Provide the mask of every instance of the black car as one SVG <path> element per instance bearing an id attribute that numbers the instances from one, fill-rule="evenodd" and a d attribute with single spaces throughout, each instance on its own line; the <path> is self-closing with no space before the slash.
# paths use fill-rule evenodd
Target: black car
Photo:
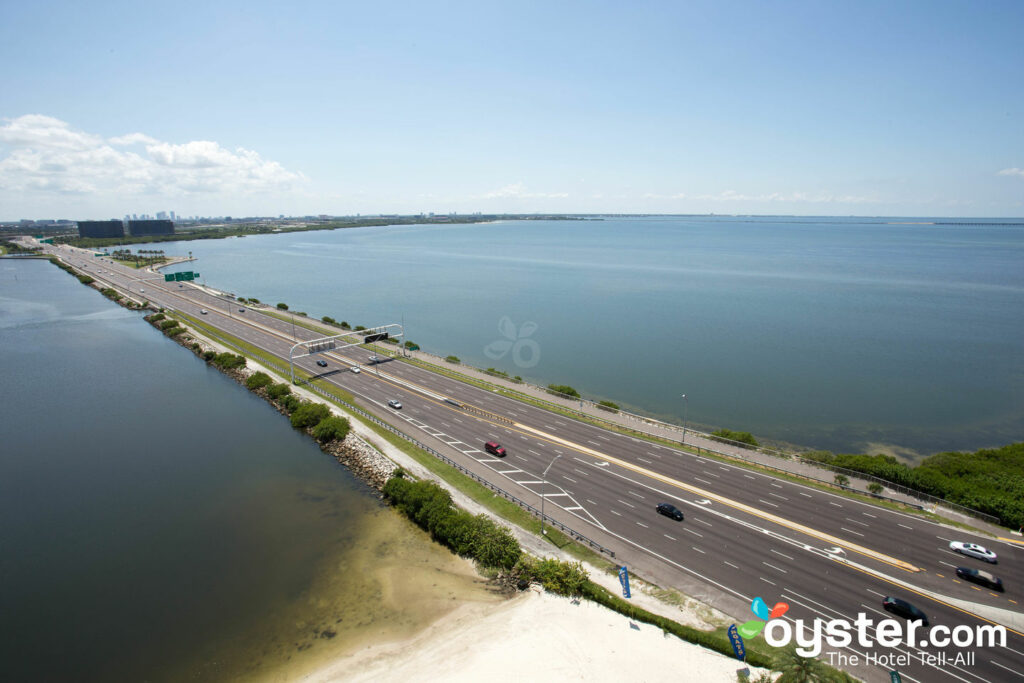
<path id="1" fill-rule="evenodd" d="M 882 605 L 885 610 L 911 621 L 920 621 L 925 627 L 929 626 L 928 618 L 921 610 L 902 599 L 887 596 L 883 598 Z"/>
<path id="2" fill-rule="evenodd" d="M 993 590 L 1002 592 L 1004 590 L 1002 580 L 983 570 L 969 568 L 959 567 L 956 570 L 956 575 L 960 578 L 989 588 Z"/>
<path id="3" fill-rule="evenodd" d="M 321 359 L 316 362 L 317 365 L 321 367 L 327 367 L 328 363 L 325 361 Z"/>
<path id="4" fill-rule="evenodd" d="M 659 503 L 656 508 L 657 512 L 661 514 L 669 517 L 677 521 L 683 521 L 684 517 L 683 512 L 670 503 Z"/>

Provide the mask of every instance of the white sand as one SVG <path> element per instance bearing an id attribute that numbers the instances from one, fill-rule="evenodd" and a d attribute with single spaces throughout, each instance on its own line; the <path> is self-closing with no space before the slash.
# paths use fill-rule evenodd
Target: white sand
<path id="1" fill-rule="evenodd" d="M 511 600 L 497 605 L 468 605 L 455 611 L 409 641 L 371 646 L 348 657 L 342 658 L 302 679 L 308 683 L 325 683 L 331 681 L 491 681 L 699 681 L 703 683 L 734 681 L 742 663 L 664 634 L 658 627 L 636 622 L 588 601 L 575 602 L 534 588 Z M 760 670 L 750 670 L 755 677 Z"/>

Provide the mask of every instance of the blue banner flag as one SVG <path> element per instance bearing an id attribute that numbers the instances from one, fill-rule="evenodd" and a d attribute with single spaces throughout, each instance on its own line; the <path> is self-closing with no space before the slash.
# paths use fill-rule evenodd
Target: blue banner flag
<path id="1" fill-rule="evenodd" d="M 745 649 L 742 638 L 738 633 L 737 626 L 734 624 L 728 628 L 728 636 L 732 644 L 735 656 L 742 662 L 745 658 Z"/>
<path id="2" fill-rule="evenodd" d="M 631 595 L 629 584 L 629 577 L 627 567 L 623 566 L 619 568 L 618 576 L 623 590 L 623 597 L 629 599 Z"/>

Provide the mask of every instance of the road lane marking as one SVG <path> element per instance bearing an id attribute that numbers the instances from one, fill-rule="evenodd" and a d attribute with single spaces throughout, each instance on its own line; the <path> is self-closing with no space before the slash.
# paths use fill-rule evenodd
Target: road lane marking
<path id="1" fill-rule="evenodd" d="M 679 540 L 667 534 L 663 534 L 665 537 L 673 541 L 676 541 Z"/>
<path id="2" fill-rule="evenodd" d="M 781 495 L 782 494 L 778 494 L 771 492 L 768 493 L 768 494 L 786 501 L 790 500 L 786 497 Z"/>
<path id="3" fill-rule="evenodd" d="M 691 546 L 692 549 L 702 554 L 706 554 L 705 551 L 702 550 L 694 546 Z"/>
<path id="4" fill-rule="evenodd" d="M 803 492 L 799 492 L 800 494 L 806 497 L 811 498 L 812 496 L 808 494 Z"/>
<path id="5" fill-rule="evenodd" d="M 897 523 L 897 525 L 904 528 L 909 530 L 913 530 L 913 527 L 908 526 L 900 523 Z"/>
<path id="6" fill-rule="evenodd" d="M 636 506 L 623 500 L 619 499 L 617 499 L 617 501 L 631 508 L 636 509 Z"/>
<path id="7" fill-rule="evenodd" d="M 706 470 L 702 470 L 703 472 L 709 476 L 714 476 L 712 477 L 720 478 L 720 475 L 719 475 L 715 473 L 709 472 Z"/>
<path id="8" fill-rule="evenodd" d="M 852 533 L 859 536 L 864 537 L 864 534 L 862 533 L 851 530 L 844 527 L 839 527 L 842 528 L 840 529 L 849 533 Z"/>
<path id="9" fill-rule="evenodd" d="M 781 572 L 784 573 L 788 573 L 786 570 L 782 569 L 771 564 L 766 562 L 762 561 L 762 564 L 766 566 Z"/>
<path id="10" fill-rule="evenodd" d="M 780 507 L 777 504 L 767 501 L 763 499 L 757 499 L 762 503 L 776 508 Z"/>
<path id="11" fill-rule="evenodd" d="M 701 523 L 709 527 L 710 527 L 714 526 L 712 524 L 704 520 L 700 519 L 694 519 L 695 522 Z"/>
<path id="12" fill-rule="evenodd" d="M 645 528 L 649 528 L 648 525 L 645 524 L 638 521 L 635 522 L 635 523 L 640 526 Z"/>
<path id="13" fill-rule="evenodd" d="M 829 501 L 830 505 L 831 505 L 842 508 L 843 506 L 840 504 L 836 503 L 832 501 Z"/>
<path id="14" fill-rule="evenodd" d="M 773 582 L 763 577 L 759 577 L 761 581 L 768 583 L 773 586 L 775 586 L 777 585 Z"/>
<path id="15" fill-rule="evenodd" d="M 738 566 L 731 563 L 723 560 L 723 563 L 736 569 L 740 569 L 739 568 Z"/>
<path id="16" fill-rule="evenodd" d="M 794 558 L 778 551 L 774 549 L 770 549 L 770 553 L 771 552 L 783 557 L 792 561 L 794 560 Z"/>
<path id="17" fill-rule="evenodd" d="M 703 535 L 690 529 L 686 528 L 683 530 L 694 535 L 700 538 L 703 538 Z"/>

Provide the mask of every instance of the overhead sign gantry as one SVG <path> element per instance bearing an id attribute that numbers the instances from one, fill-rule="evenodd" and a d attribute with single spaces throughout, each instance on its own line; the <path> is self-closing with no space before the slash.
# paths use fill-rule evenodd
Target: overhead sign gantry
<path id="1" fill-rule="evenodd" d="M 344 332 L 340 334 L 309 340 L 304 340 L 293 345 L 289 352 L 289 361 L 292 384 L 295 384 L 294 361 L 296 359 L 334 351 L 340 351 L 344 349 L 393 338 L 398 339 L 404 338 L 404 327 L 396 322 L 355 332 Z M 347 342 L 343 339 L 353 335 L 364 335 L 362 340 L 354 342 Z M 296 354 L 296 349 L 304 352 Z"/>

